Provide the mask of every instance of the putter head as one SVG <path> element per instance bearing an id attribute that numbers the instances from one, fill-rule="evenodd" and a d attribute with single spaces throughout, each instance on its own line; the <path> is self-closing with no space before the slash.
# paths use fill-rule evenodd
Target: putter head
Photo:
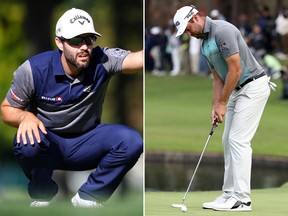
<path id="1" fill-rule="evenodd" d="M 187 208 L 185 204 L 172 204 L 171 207 L 176 208 L 182 209 L 181 210 L 182 212 L 186 212 L 187 210 Z"/>
<path id="2" fill-rule="evenodd" d="M 183 204 L 172 204 L 171 207 L 176 208 L 182 208 Z"/>

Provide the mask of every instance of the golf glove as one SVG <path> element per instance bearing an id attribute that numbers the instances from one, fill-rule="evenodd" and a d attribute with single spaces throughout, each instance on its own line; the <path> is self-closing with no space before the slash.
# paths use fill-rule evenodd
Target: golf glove
<path id="1" fill-rule="evenodd" d="M 267 82 L 268 80 L 268 84 L 271 90 L 272 89 L 273 91 L 277 91 L 276 90 L 277 85 L 269 80 L 272 78 L 270 77 L 269 76 Z"/>

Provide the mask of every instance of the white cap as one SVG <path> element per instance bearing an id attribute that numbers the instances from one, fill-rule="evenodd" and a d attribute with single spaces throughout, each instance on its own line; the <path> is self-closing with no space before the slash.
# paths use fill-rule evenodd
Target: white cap
<path id="1" fill-rule="evenodd" d="M 178 9 L 174 16 L 173 20 L 175 27 L 176 25 L 177 31 L 176 37 L 178 37 L 184 33 L 186 28 L 189 21 L 194 15 L 198 13 L 198 10 L 193 6 L 185 6 L 179 9 Z"/>
<path id="2" fill-rule="evenodd" d="M 94 27 L 93 20 L 90 15 L 86 12 L 82 10 L 74 8 L 72 8 L 64 13 L 59 19 L 56 25 L 56 36 L 58 37 L 62 37 L 66 39 L 70 39 L 79 35 L 89 33 L 94 34 L 101 37 L 102 35 L 95 31 Z"/>

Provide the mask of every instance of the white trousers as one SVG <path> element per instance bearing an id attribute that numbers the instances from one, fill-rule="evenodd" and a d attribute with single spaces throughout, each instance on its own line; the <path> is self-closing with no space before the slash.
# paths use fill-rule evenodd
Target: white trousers
<path id="1" fill-rule="evenodd" d="M 252 155 L 251 141 L 256 131 L 258 126 L 267 101 L 270 94 L 270 90 L 267 79 L 267 76 L 264 76 L 247 84 L 241 89 L 238 91 L 233 91 L 229 99 L 227 106 L 227 110 L 224 131 L 222 139 L 224 150 L 224 161 L 225 165 L 224 170 L 224 174 L 223 191 L 227 192 L 239 199 L 250 200 L 250 187 L 251 177 Z"/>

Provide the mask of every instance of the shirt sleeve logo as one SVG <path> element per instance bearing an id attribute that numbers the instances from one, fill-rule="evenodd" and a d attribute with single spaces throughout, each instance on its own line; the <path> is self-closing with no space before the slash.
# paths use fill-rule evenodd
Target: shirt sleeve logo
<path id="1" fill-rule="evenodd" d="M 113 51 L 111 53 L 111 55 L 115 57 L 122 58 L 126 55 L 126 51 L 122 49 L 118 48 L 117 48 L 113 49 Z"/>
<path id="2" fill-rule="evenodd" d="M 220 48 L 220 49 L 223 54 L 227 54 L 229 51 L 228 45 L 227 45 L 225 41 L 223 41 L 222 43 L 221 41 Z"/>
<path id="3" fill-rule="evenodd" d="M 11 96 L 13 100 L 22 102 L 25 101 L 16 95 L 16 94 L 12 89 L 11 91 Z"/>

